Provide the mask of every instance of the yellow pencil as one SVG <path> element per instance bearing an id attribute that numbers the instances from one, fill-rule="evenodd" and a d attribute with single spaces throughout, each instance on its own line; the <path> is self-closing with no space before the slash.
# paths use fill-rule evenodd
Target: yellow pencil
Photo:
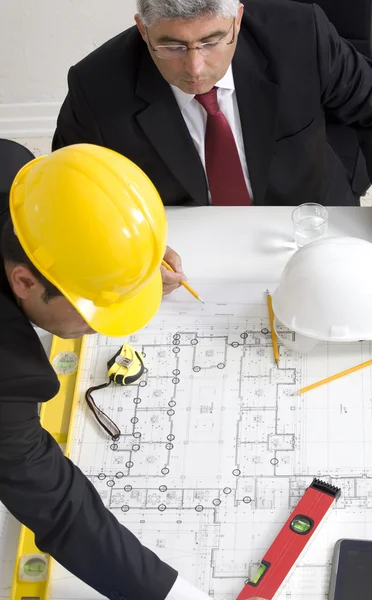
<path id="1" fill-rule="evenodd" d="M 293 393 L 292 395 L 299 395 L 325 384 L 349 374 L 364 368 L 368 366 L 372 365 L 372 359 L 346 370 L 324 379 L 318 382 L 305 387 Z"/>
<path id="2" fill-rule="evenodd" d="M 200 296 L 195 292 L 191 286 L 189 286 L 186 282 L 182 281 L 181 284 L 187 291 L 189 291 L 192 296 L 193 296 L 202 303 L 204 303 Z M 175 272 L 175 270 L 164 260 L 162 260 L 162 264 L 166 269 L 170 271 Z"/>
<path id="3" fill-rule="evenodd" d="M 270 294 L 269 290 L 266 290 L 267 296 L 268 309 L 269 313 L 270 325 L 272 340 L 274 356 L 275 363 L 279 368 L 279 361 L 280 357 L 279 352 L 277 338 L 275 333 L 274 324 L 274 314 L 272 306 L 272 298 Z"/>

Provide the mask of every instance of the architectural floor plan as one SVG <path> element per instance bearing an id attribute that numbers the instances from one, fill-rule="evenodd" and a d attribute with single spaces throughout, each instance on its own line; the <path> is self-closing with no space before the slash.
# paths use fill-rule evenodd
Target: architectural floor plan
<path id="1" fill-rule="evenodd" d="M 108 508 L 149 547 L 215 600 L 235 600 L 247 576 L 255 573 L 257 565 L 313 477 L 320 477 L 342 488 L 342 496 L 281 594 L 281 599 L 310 600 L 326 598 L 330 561 L 334 542 L 341 537 L 372 537 L 372 371 L 368 368 L 301 396 L 291 395 L 301 387 L 371 358 L 371 343 L 330 346 L 326 344 L 317 346 L 310 354 L 302 357 L 280 346 L 280 369 L 275 367 L 263 284 L 253 300 L 203 305 L 186 296 L 185 302 L 165 302 L 157 316 L 145 330 L 127 340 L 94 336 L 89 339 L 80 384 L 80 402 L 75 422 L 72 459 L 95 485 Z M 125 340 L 144 353 L 146 370 L 141 382 L 125 388 L 113 385 L 95 393 L 95 401 L 120 427 L 122 435 L 115 443 L 99 428 L 84 400 L 85 389 L 107 381 L 106 364 Z M 51 598 L 94 598 L 99 596 L 56 565 Z"/>

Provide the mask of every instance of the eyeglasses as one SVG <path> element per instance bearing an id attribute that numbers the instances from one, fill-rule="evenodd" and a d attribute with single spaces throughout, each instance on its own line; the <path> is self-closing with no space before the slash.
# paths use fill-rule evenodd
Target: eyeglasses
<path id="1" fill-rule="evenodd" d="M 197 50 L 202 56 L 208 56 L 217 53 L 222 53 L 225 47 L 233 44 L 235 40 L 235 17 L 233 22 L 225 35 L 219 40 L 215 42 L 210 42 L 202 43 L 198 46 L 192 48 L 185 45 L 158 45 L 153 47 L 149 38 L 147 28 L 145 28 L 149 46 L 152 52 L 156 52 L 159 58 L 168 60 L 184 58 L 189 51 Z M 224 38 L 228 36 L 233 26 L 233 36 L 230 42 L 226 42 Z"/>

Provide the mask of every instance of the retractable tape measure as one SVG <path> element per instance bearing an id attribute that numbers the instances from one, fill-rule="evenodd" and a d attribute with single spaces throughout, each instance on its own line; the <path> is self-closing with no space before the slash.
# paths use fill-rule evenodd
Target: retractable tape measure
<path id="1" fill-rule="evenodd" d="M 272 600 L 280 588 L 326 514 L 342 493 L 340 489 L 318 479 L 314 479 L 285 524 L 262 560 L 254 577 L 247 581 L 237 600 L 246 600 L 256 597 L 262 597 L 268 600 Z"/>
<path id="2" fill-rule="evenodd" d="M 107 365 L 109 381 L 105 383 L 88 389 L 85 395 L 86 400 L 96 419 L 103 429 L 111 436 L 113 440 L 117 440 L 120 436 L 121 432 L 117 425 L 96 405 L 92 395 L 94 391 L 108 387 L 112 383 L 123 386 L 130 385 L 139 380 L 143 374 L 145 369 L 142 354 L 136 351 L 133 347 L 128 344 L 124 344 L 114 356 L 108 361 Z"/>

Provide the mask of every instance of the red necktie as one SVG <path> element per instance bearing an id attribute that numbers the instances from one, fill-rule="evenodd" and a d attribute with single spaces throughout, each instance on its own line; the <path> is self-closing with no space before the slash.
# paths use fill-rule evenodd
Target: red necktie
<path id="1" fill-rule="evenodd" d="M 208 114 L 205 141 L 205 155 L 207 176 L 213 205 L 252 205 L 252 201 L 246 184 L 241 163 L 233 133 L 226 118 L 219 108 L 217 97 L 217 88 L 213 87 L 208 93 L 195 95 L 195 99 L 201 104 Z"/>

